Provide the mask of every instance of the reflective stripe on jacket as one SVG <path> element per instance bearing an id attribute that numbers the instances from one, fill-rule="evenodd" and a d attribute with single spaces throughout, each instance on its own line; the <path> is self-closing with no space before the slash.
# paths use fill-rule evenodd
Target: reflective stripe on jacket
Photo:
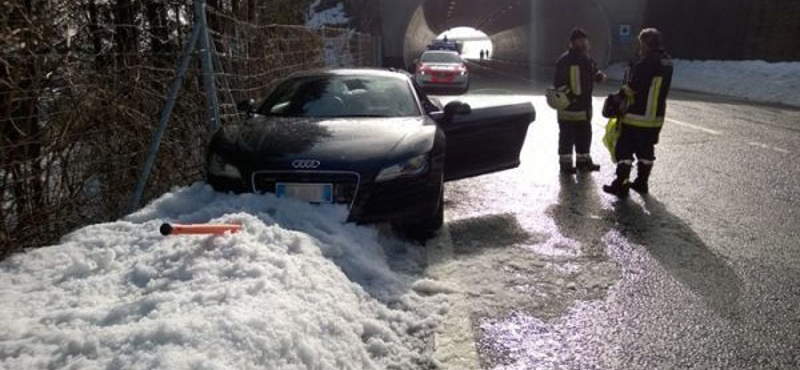
<path id="1" fill-rule="evenodd" d="M 573 103 L 564 110 L 558 110 L 558 118 L 559 122 L 582 122 L 591 120 L 592 114 L 592 96 L 594 85 L 594 77 L 598 71 L 595 62 L 586 54 L 574 49 L 570 49 L 560 57 L 556 64 L 556 72 L 553 86 L 557 88 L 567 87 L 568 95 Z"/>
<path id="2" fill-rule="evenodd" d="M 631 70 L 630 80 L 622 89 L 633 101 L 626 114 L 622 118 L 622 123 L 637 127 L 654 128 L 661 128 L 664 122 L 667 99 L 671 85 L 673 72 L 672 59 L 662 50 L 650 53 L 641 59 Z"/>

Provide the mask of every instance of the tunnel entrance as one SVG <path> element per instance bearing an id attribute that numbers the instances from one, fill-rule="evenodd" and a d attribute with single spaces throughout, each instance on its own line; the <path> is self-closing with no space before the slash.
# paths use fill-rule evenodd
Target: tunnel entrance
<path id="1" fill-rule="evenodd" d="M 462 57 L 470 59 L 479 59 L 481 56 L 481 51 L 488 52 L 490 56 L 493 52 L 493 43 L 489 35 L 481 31 L 471 27 L 454 27 L 438 35 L 436 39 L 440 41 L 446 39 L 459 43 Z"/>
<path id="2" fill-rule="evenodd" d="M 491 53 L 493 59 L 527 63 L 533 65 L 551 66 L 566 49 L 570 30 L 574 27 L 581 27 L 590 34 L 592 45 L 592 55 L 600 66 L 608 65 L 610 56 L 612 39 L 609 19 L 602 7 L 594 0 L 498 0 L 494 1 L 476 0 L 427 0 L 417 7 L 409 21 L 405 36 L 403 58 L 408 67 L 435 39 L 456 26 L 465 26 L 483 31 L 489 38 L 493 49 Z"/>

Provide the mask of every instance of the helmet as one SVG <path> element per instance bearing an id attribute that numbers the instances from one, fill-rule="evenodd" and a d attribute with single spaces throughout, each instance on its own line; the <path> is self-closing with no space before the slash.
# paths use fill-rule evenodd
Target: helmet
<path id="1" fill-rule="evenodd" d="M 550 88 L 546 90 L 546 97 L 548 105 L 552 108 L 558 110 L 563 110 L 567 108 L 571 103 L 571 102 L 564 88 L 558 89 Z"/>

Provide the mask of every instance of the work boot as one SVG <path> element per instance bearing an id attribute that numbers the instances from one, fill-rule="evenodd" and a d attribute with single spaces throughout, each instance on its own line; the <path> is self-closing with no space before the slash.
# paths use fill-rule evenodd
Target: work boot
<path id="1" fill-rule="evenodd" d="M 603 185 L 603 191 L 609 194 L 617 196 L 619 198 L 625 198 L 629 197 L 630 183 L 629 179 L 632 168 L 632 164 L 622 163 L 618 163 L 616 173 L 616 179 L 609 185 Z"/>
<path id="2" fill-rule="evenodd" d="M 560 155 L 560 173 L 563 175 L 573 175 L 577 173 L 576 169 L 573 165 L 573 160 L 572 155 Z"/>
<path id="3" fill-rule="evenodd" d="M 653 167 L 653 163 L 649 163 L 645 164 L 640 161 L 637 164 L 637 177 L 629 187 L 638 193 L 643 194 L 647 194 L 649 191 L 649 187 L 648 183 L 651 172 Z"/>
<path id="4" fill-rule="evenodd" d="M 577 171 L 584 173 L 596 172 L 600 170 L 600 165 L 594 163 L 590 155 L 586 154 L 583 155 L 579 154 L 577 158 L 576 163 Z"/>

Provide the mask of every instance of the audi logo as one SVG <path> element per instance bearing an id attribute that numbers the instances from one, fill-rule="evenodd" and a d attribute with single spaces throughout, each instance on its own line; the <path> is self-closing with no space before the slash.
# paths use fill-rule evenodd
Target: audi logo
<path id="1" fill-rule="evenodd" d="M 317 160 L 294 160 L 292 163 L 292 167 L 296 169 L 315 169 L 321 166 L 321 162 Z"/>

